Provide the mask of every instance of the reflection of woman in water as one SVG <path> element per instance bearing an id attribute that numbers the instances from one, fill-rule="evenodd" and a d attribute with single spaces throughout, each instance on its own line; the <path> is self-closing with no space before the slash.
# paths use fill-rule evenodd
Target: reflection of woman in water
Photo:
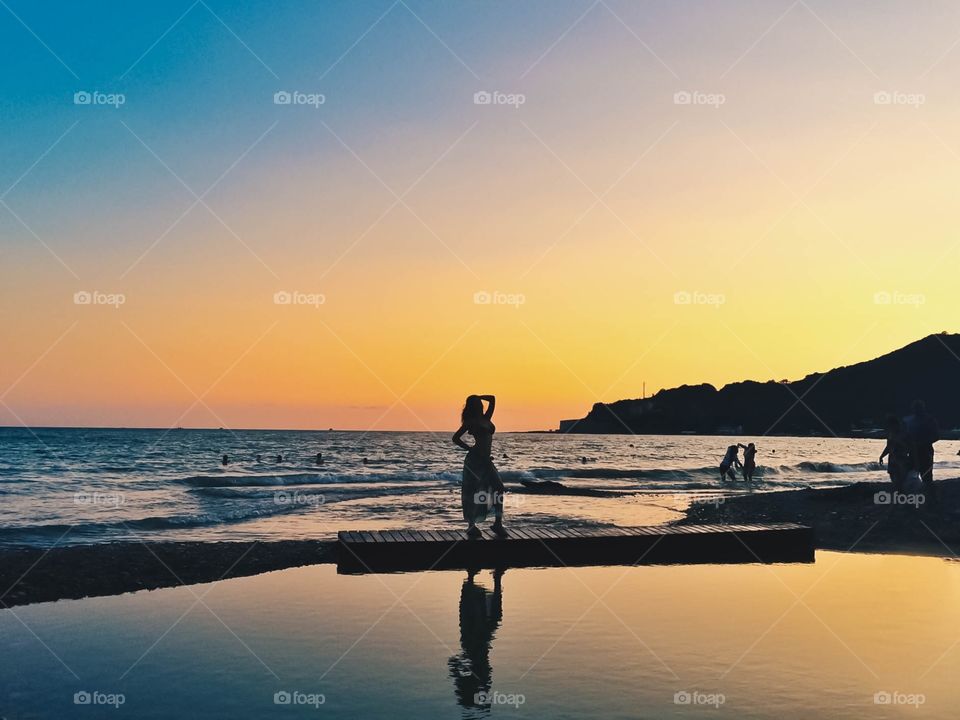
<path id="1" fill-rule="evenodd" d="M 491 529 L 498 534 L 506 534 L 503 525 L 503 500 L 504 486 L 492 459 L 492 439 L 495 429 L 492 419 L 495 407 L 495 398 L 491 395 L 470 395 L 466 400 L 462 413 L 462 424 L 453 437 L 454 444 L 466 450 L 467 454 L 464 464 L 462 488 L 461 492 L 464 518 L 468 524 L 468 534 L 474 537 L 481 535 L 476 523 L 485 519 L 492 506 L 495 513 L 495 521 Z M 471 447 L 463 441 L 462 436 L 467 433 L 475 439 Z M 486 411 L 482 404 L 487 401 Z"/>
<path id="2" fill-rule="evenodd" d="M 461 589 L 459 611 L 461 652 L 449 659 L 448 666 L 453 679 L 458 703 L 464 708 L 490 708 L 489 696 L 492 682 L 492 670 L 489 657 L 493 636 L 502 619 L 502 589 L 501 580 L 504 571 L 499 569 L 493 572 L 494 588 L 492 592 L 474 582 L 475 571 L 469 571 Z"/>

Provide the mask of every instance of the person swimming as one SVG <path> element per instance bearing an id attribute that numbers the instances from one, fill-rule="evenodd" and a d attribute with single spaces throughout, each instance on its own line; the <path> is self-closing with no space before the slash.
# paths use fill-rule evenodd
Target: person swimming
<path id="1" fill-rule="evenodd" d="M 257 454 L 255 457 L 257 463 L 260 463 L 262 460 L 262 456 L 261 454 Z"/>
<path id="2" fill-rule="evenodd" d="M 728 477 L 732 481 L 736 480 L 736 474 L 732 466 L 739 468 L 743 467 L 739 459 L 738 454 L 739 450 L 737 445 L 729 445 L 727 450 L 719 466 L 721 481 L 726 481 Z"/>
<path id="3" fill-rule="evenodd" d="M 756 468 L 755 457 L 757 451 L 755 444 L 751 442 L 747 445 L 744 445 L 738 442 L 738 447 L 744 449 L 744 456 L 742 473 L 745 481 L 752 481 L 755 469 Z"/>
<path id="4" fill-rule="evenodd" d="M 229 459 L 227 454 L 223 454 L 222 459 L 222 465 L 225 466 L 229 464 Z"/>
<path id="5" fill-rule="evenodd" d="M 503 525 L 503 504 L 504 486 L 492 458 L 492 440 L 495 429 L 492 419 L 495 407 L 495 397 L 491 395 L 469 395 L 466 400 L 461 415 L 461 425 L 452 438 L 453 443 L 467 452 L 464 464 L 461 492 L 463 516 L 468 524 L 468 535 L 475 538 L 481 534 L 475 523 L 484 520 L 492 506 L 495 514 L 495 521 L 490 529 L 499 535 L 506 535 Z M 463 441 L 462 436 L 468 432 L 475 440 L 472 446 Z M 482 406 L 485 401 L 488 407 Z"/>
<path id="6" fill-rule="evenodd" d="M 277 463 L 281 463 L 283 462 L 283 458 L 282 454 L 278 454 L 276 457 L 276 461 Z"/>
<path id="7" fill-rule="evenodd" d="M 321 452 L 318 452 L 316 456 L 316 464 L 319 465 L 323 464 L 323 457 Z"/>

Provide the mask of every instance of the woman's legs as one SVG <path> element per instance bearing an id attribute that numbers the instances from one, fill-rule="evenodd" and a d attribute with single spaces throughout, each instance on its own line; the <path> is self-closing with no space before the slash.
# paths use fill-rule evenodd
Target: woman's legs
<path id="1" fill-rule="evenodd" d="M 503 483 L 495 466 L 491 461 L 490 468 L 490 480 L 491 490 L 494 494 L 494 505 L 495 521 L 492 526 L 492 530 L 498 534 L 503 532 L 503 513 L 505 488 Z"/>

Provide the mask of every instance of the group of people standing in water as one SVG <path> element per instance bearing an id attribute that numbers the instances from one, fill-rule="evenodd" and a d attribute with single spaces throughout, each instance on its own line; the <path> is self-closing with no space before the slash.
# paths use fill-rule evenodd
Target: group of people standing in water
<path id="1" fill-rule="evenodd" d="M 746 445 L 741 443 L 729 445 L 719 467 L 721 482 L 729 480 L 733 481 L 737 479 L 734 468 L 741 469 L 744 481 L 752 481 L 756 466 L 755 458 L 757 450 L 753 442 Z M 742 447 L 744 451 L 744 459 L 742 463 L 739 458 L 739 451 Z"/>
<path id="2" fill-rule="evenodd" d="M 881 466 L 887 458 L 887 471 L 895 491 L 901 492 L 911 489 L 910 486 L 921 482 L 924 489 L 932 488 L 933 478 L 934 450 L 933 445 L 941 438 L 937 421 L 927 410 L 923 401 L 917 399 L 912 406 L 912 414 L 902 420 L 894 415 L 888 416 L 886 423 L 886 433 L 887 443 L 879 459 Z"/>

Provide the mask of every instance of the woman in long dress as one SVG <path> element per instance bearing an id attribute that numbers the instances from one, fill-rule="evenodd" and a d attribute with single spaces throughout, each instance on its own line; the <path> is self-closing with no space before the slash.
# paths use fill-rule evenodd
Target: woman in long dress
<path id="1" fill-rule="evenodd" d="M 495 397 L 491 395 L 469 395 L 466 400 L 461 417 L 461 426 L 453 436 L 453 443 L 467 451 L 464 464 L 461 494 L 464 518 L 468 524 L 468 533 L 472 538 L 481 535 L 475 523 L 485 520 L 492 507 L 495 514 L 495 521 L 491 529 L 500 536 L 506 534 L 503 525 L 503 500 L 504 486 L 492 459 L 492 439 L 495 429 L 492 419 L 495 407 Z M 464 434 L 471 434 L 475 444 L 469 445 L 462 439 Z M 484 402 L 488 403 L 484 410 Z"/>

